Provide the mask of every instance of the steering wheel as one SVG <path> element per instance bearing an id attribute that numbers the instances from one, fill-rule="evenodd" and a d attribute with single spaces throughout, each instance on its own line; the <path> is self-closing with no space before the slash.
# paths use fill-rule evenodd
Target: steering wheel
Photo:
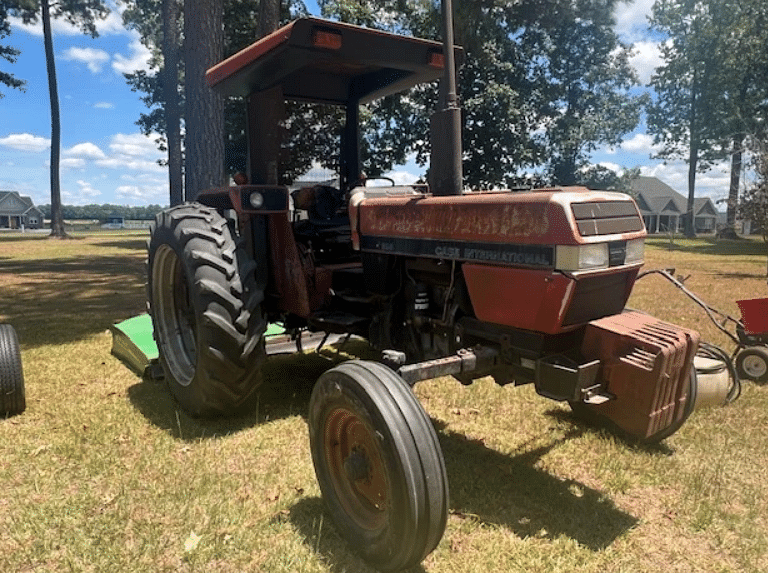
<path id="1" fill-rule="evenodd" d="M 394 179 L 391 178 L 386 176 L 378 176 L 374 177 L 370 177 L 365 179 L 364 186 L 367 187 L 367 183 L 370 181 L 375 180 L 382 180 L 390 182 L 391 186 L 395 186 L 396 185 Z"/>

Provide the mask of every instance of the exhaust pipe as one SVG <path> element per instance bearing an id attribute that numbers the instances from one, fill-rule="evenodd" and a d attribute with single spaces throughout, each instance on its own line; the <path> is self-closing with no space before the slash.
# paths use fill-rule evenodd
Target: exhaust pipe
<path id="1" fill-rule="evenodd" d="M 443 29 L 444 75 L 440 83 L 439 110 L 432 115 L 430 123 L 431 148 L 430 167 L 430 186 L 433 194 L 442 196 L 461 195 L 463 191 L 462 149 L 461 132 L 461 112 L 457 97 L 452 10 L 452 0 L 441 0 Z"/>

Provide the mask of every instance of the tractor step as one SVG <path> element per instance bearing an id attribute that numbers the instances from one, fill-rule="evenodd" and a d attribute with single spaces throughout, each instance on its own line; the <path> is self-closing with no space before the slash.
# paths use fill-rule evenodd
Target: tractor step
<path id="1" fill-rule="evenodd" d="M 367 334 L 367 326 L 369 322 L 368 318 L 341 311 L 317 311 L 308 317 L 308 322 L 313 329 L 320 330 L 330 333 L 347 334 L 345 333 L 363 334 Z"/>

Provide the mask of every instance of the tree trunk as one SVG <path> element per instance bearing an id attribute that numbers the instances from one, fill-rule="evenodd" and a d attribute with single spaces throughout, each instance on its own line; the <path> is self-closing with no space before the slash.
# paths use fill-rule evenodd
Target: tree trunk
<path id="1" fill-rule="evenodd" d="M 224 179 L 224 112 L 223 99 L 205 83 L 205 73 L 207 69 L 221 60 L 223 52 L 223 20 L 221 0 L 185 0 L 184 6 L 185 66 L 185 191 L 187 200 L 194 200 L 202 190 L 223 185 Z"/>
<path id="2" fill-rule="evenodd" d="M 686 211 L 684 219 L 684 233 L 687 238 L 695 238 L 694 211 L 695 187 L 695 183 L 699 149 L 699 138 L 697 122 L 697 92 L 698 86 L 696 73 L 694 70 L 694 77 L 691 92 L 691 98 L 689 122 L 690 145 L 689 154 L 688 185 L 688 193 Z"/>
<path id="3" fill-rule="evenodd" d="M 51 203 L 51 237 L 66 238 L 62 213 L 60 182 L 60 149 L 61 143 L 59 103 L 52 36 L 50 12 L 48 0 L 41 0 L 41 5 L 44 40 L 51 112 L 51 148 L 50 171 Z"/>
<path id="4" fill-rule="evenodd" d="M 695 217 L 694 211 L 695 189 L 696 169 L 698 161 L 698 146 L 692 142 L 689 154 L 688 185 L 688 193 L 686 211 L 684 219 L 684 233 L 687 238 L 696 238 L 694 221 Z"/>
<path id="5" fill-rule="evenodd" d="M 280 0 L 261 0 L 260 5 L 260 24 L 259 29 L 260 33 L 260 37 L 264 37 L 278 29 L 280 18 Z"/>
<path id="6" fill-rule="evenodd" d="M 725 234 L 730 237 L 736 238 L 736 233 L 735 229 L 736 221 L 736 212 L 738 204 L 738 198 L 740 182 L 740 175 L 742 167 L 742 150 L 745 134 L 736 134 L 733 138 L 733 146 L 731 158 L 731 171 L 729 193 L 727 205 L 726 226 Z"/>
<path id="7" fill-rule="evenodd" d="M 163 0 L 162 6 L 163 34 L 163 41 L 162 48 L 164 63 L 163 92 L 168 150 L 168 158 L 170 201 L 171 206 L 183 203 L 183 186 L 181 140 L 180 125 L 180 109 L 178 89 L 178 62 L 179 42 L 178 25 L 179 7 L 178 0 Z"/>

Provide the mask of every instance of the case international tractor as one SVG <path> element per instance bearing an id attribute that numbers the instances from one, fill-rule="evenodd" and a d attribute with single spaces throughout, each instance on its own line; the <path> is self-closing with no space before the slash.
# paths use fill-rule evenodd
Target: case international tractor
<path id="1" fill-rule="evenodd" d="M 697 332 L 624 308 L 643 261 L 645 228 L 636 204 L 627 195 L 575 187 L 518 192 L 462 191 L 456 150 L 445 149 L 443 134 L 459 114 L 434 121 L 431 188 L 412 186 L 368 187 L 361 185 L 359 108 L 369 101 L 448 76 L 463 57 L 462 49 L 445 50 L 453 40 L 442 43 L 309 18 L 295 21 L 213 67 L 207 73 L 208 84 L 225 95 L 244 96 L 247 108 L 247 184 L 205 191 L 195 202 L 171 208 L 158 215 L 149 238 L 148 296 L 160 358 L 170 390 L 183 409 L 195 416 L 232 414 L 259 388 L 265 352 L 264 334 L 267 323 L 280 322 L 289 330 L 357 335 L 382 352 L 382 362 L 351 360 L 324 372 L 313 388 L 308 419 L 312 457 L 319 485 L 338 530 L 369 563 L 382 570 L 398 570 L 417 564 L 436 547 L 444 532 L 448 510 L 448 488 L 444 462 L 434 427 L 410 387 L 417 381 L 451 374 L 464 383 L 490 375 L 500 384 L 533 384 L 540 395 L 569 403 L 577 416 L 601 420 L 635 440 L 657 442 L 678 430 L 694 409 L 697 381 L 692 364 L 699 338 Z M 288 99 L 341 107 L 347 118 L 340 142 L 340 180 L 337 186 L 317 186 L 292 192 L 280 184 L 281 128 Z"/>

